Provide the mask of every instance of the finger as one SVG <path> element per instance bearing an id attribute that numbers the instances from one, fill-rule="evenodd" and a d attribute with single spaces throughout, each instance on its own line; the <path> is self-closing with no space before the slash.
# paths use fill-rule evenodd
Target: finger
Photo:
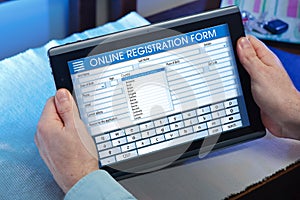
<path id="1" fill-rule="evenodd" d="M 59 89 L 56 94 L 55 99 L 55 103 L 57 111 L 65 126 L 67 126 L 74 125 L 76 120 L 80 119 L 79 118 L 79 114 L 73 98 L 69 91 L 66 89 Z"/>
<path id="2" fill-rule="evenodd" d="M 253 47 L 257 55 L 258 59 L 260 59 L 264 65 L 271 67 L 274 66 L 278 66 L 278 62 L 279 64 L 280 62 L 277 56 L 262 42 L 256 38 L 252 36 L 249 36 L 248 39 Z"/>
<path id="3" fill-rule="evenodd" d="M 259 73 L 260 69 L 264 64 L 262 62 L 258 57 L 254 47 L 253 47 L 248 38 L 244 37 L 243 37 L 239 39 L 237 45 L 237 50 L 238 56 L 242 65 L 243 65 L 246 70 L 250 75 L 252 77 L 256 77 L 256 74 Z"/>
<path id="4" fill-rule="evenodd" d="M 41 116 L 39 122 L 38 127 L 42 124 L 48 124 L 53 121 L 57 122 L 60 125 L 62 125 L 62 122 L 57 112 L 54 100 L 54 97 L 52 97 L 48 99 L 46 103 Z"/>

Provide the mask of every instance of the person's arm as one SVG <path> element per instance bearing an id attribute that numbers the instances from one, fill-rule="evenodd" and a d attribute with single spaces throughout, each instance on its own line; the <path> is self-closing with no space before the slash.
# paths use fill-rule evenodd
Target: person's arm
<path id="1" fill-rule="evenodd" d="M 39 121 L 35 138 L 35 142 L 42 158 L 48 167 L 57 183 L 66 194 L 67 192 L 67 199 L 101 199 L 101 197 L 109 199 L 118 198 L 132 199 L 133 197 L 126 190 L 104 171 L 98 169 L 98 159 L 96 147 L 92 139 L 88 133 L 84 124 L 80 119 L 77 107 L 71 94 L 65 89 L 61 89 L 57 91 L 56 96 L 49 99 L 45 106 Z"/>
<path id="2" fill-rule="evenodd" d="M 127 191 L 106 172 L 107 171 L 102 170 L 98 170 L 91 173 L 84 177 L 72 187 L 66 195 L 64 199 L 67 200 L 83 200 L 81 199 L 98 200 L 102 199 L 105 200 L 131 200 L 136 199 Z"/>
<path id="3" fill-rule="evenodd" d="M 240 61 L 251 77 L 251 87 L 254 98 L 261 110 L 262 121 L 267 129 L 273 134 L 279 137 L 291 138 L 300 140 L 300 94 L 294 86 L 287 73 L 283 67 L 279 59 L 259 40 L 251 36 L 247 37 L 243 37 L 238 40 L 237 51 Z"/>

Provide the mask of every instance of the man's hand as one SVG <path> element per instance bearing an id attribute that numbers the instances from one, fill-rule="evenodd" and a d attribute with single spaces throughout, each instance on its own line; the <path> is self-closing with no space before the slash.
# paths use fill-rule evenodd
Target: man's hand
<path id="1" fill-rule="evenodd" d="M 98 159 L 95 145 L 92 139 L 89 135 L 83 122 L 80 120 L 78 111 L 74 100 L 69 92 L 65 89 L 61 89 L 57 91 L 56 96 L 49 99 L 46 104 L 39 122 L 36 135 L 35 136 L 35 142 L 39 150 L 41 156 L 53 175 L 55 180 L 65 193 L 78 181 L 87 174 L 98 169 Z"/>
<path id="2" fill-rule="evenodd" d="M 254 37 L 249 36 L 248 38 L 240 38 L 237 45 L 237 51 L 240 61 L 251 77 L 251 87 L 254 98 L 261 110 L 262 121 L 267 129 L 276 136 L 289 138 L 300 139 L 300 95 L 294 86 L 279 60 L 264 44 Z"/>

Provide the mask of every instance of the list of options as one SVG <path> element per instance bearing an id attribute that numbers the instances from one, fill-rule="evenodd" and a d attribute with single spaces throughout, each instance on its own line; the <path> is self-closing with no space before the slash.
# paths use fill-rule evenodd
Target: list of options
<path id="1" fill-rule="evenodd" d="M 131 118 L 133 120 L 137 120 L 149 117 L 153 117 L 160 114 L 171 111 L 173 110 L 173 106 L 170 91 L 166 77 L 166 73 L 164 68 L 148 71 L 136 74 L 127 77 L 121 78 L 125 86 L 125 91 L 130 110 Z"/>

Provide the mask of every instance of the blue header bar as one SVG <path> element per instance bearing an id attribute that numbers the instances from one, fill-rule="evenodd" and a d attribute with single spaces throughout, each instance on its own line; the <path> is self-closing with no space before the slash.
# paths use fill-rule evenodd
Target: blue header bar
<path id="1" fill-rule="evenodd" d="M 196 31 L 191 32 L 167 38 L 125 48 L 84 58 L 78 59 L 73 61 L 69 61 L 68 63 L 71 74 L 75 74 L 84 71 L 106 66 L 147 56 L 163 52 L 188 46 L 199 43 L 205 42 L 216 39 L 224 37 L 229 36 L 229 32 L 228 27 L 226 24 L 221 25 Z"/>

